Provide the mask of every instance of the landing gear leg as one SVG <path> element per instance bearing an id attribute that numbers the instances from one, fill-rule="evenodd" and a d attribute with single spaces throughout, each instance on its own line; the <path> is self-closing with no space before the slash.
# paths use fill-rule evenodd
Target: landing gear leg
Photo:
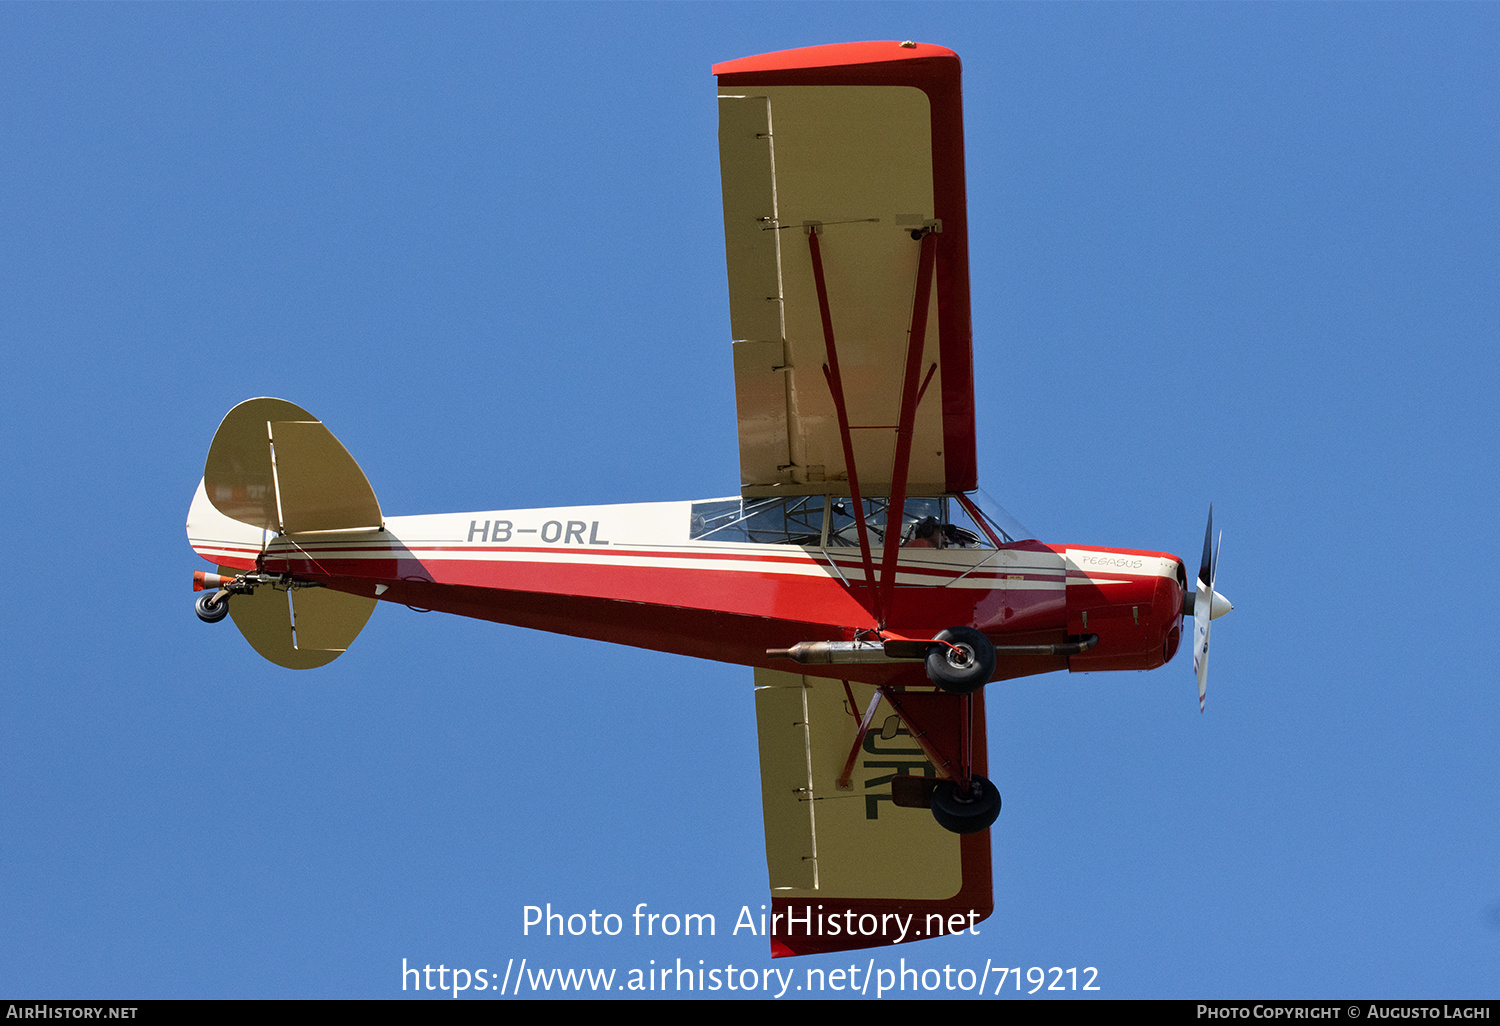
<path id="1" fill-rule="evenodd" d="M 982 832 L 993 824 L 1001 809 L 1001 796 L 993 783 L 974 771 L 973 732 L 976 713 L 982 717 L 983 693 L 958 695 L 882 687 L 881 692 L 943 779 L 906 778 L 914 785 L 898 795 L 893 784 L 892 800 L 902 807 L 929 807 L 937 823 L 948 831 L 961 834 Z"/>
<path id="2" fill-rule="evenodd" d="M 224 619 L 229 613 L 228 605 L 230 597 L 237 594 L 252 595 L 256 588 L 263 585 L 271 585 L 281 591 L 305 587 L 323 587 L 321 583 L 294 579 L 291 574 L 273 575 L 257 570 L 238 574 L 232 579 L 226 576 L 196 572 L 194 576 L 194 591 L 204 591 L 195 604 L 195 612 L 200 619 L 208 623 L 216 623 Z"/>

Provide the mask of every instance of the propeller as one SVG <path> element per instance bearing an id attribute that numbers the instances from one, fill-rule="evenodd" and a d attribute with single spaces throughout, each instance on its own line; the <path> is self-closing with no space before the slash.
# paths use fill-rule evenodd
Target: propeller
<path id="1" fill-rule="evenodd" d="M 1194 619 L 1194 663 L 1197 676 L 1201 713 L 1205 704 L 1211 620 L 1223 615 L 1234 608 L 1231 602 L 1215 590 L 1218 558 L 1222 545 L 1222 531 L 1216 547 L 1214 543 L 1212 521 L 1212 505 L 1210 505 L 1208 521 L 1196 592 L 1193 597 L 1192 612 Z M 1207 601 L 1200 601 L 1207 594 Z"/>

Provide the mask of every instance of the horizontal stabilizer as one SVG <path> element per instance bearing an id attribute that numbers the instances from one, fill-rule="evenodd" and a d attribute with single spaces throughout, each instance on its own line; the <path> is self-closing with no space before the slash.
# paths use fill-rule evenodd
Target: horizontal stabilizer
<path id="1" fill-rule="evenodd" d="M 272 398 L 256 398 L 240 403 L 226 415 L 213 439 L 204 469 L 205 492 L 215 508 L 236 521 L 280 534 L 300 534 L 334 531 L 380 530 L 384 524 L 380 506 L 364 473 L 337 438 L 311 414 L 292 403 Z"/>
<path id="2" fill-rule="evenodd" d="M 345 651 L 367 622 L 377 600 L 320 587 L 301 587 L 289 589 L 262 585 L 249 594 L 236 594 L 229 601 L 229 612 L 237 627 L 257 652 L 269 661 L 291 669 L 311 669 L 331 662 Z M 221 573 L 232 577 L 234 568 L 220 567 Z"/>

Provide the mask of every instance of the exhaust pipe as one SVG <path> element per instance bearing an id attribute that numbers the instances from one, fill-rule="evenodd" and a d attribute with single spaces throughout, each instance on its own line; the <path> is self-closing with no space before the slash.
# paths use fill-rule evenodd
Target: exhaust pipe
<path id="1" fill-rule="evenodd" d="M 900 641 L 885 643 L 862 641 L 856 642 L 810 641 L 798 643 L 787 649 L 766 649 L 767 656 L 774 659 L 783 658 L 802 664 L 860 664 L 924 661 L 929 644 Z M 996 656 L 1070 656 L 1080 654 L 1094 647 L 1100 638 L 1095 634 L 1070 637 L 1067 642 L 1043 645 L 995 645 Z"/>

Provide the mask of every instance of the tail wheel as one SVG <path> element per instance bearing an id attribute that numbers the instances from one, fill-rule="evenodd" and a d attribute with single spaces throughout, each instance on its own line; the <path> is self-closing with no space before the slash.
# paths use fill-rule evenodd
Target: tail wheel
<path id="1" fill-rule="evenodd" d="M 195 604 L 195 612 L 202 621 L 209 623 L 216 623 L 228 616 L 228 593 L 220 591 L 205 591 L 197 600 Z"/>
<path id="2" fill-rule="evenodd" d="M 993 784 L 983 777 L 975 775 L 971 777 L 970 793 L 967 797 L 961 794 L 957 782 L 950 780 L 939 781 L 931 797 L 931 810 L 937 823 L 948 831 L 960 834 L 978 833 L 990 827 L 996 819 L 1001 809 L 1001 796 Z"/>
<path id="3" fill-rule="evenodd" d="M 992 642 L 981 632 L 971 627 L 954 627 L 943 631 L 936 637 L 927 654 L 925 664 L 928 677 L 936 686 L 950 693 L 967 694 L 977 690 L 987 683 L 993 675 L 996 667 L 996 653 Z"/>

